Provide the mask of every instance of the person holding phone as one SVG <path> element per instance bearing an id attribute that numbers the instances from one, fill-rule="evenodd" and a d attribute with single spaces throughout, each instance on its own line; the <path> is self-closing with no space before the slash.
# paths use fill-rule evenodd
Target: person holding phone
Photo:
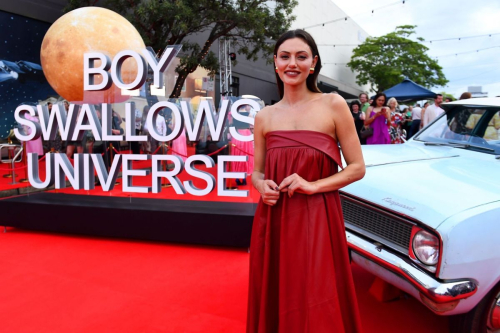
<path id="1" fill-rule="evenodd" d="M 391 125 L 391 120 L 390 113 L 386 104 L 387 98 L 384 93 L 377 93 L 370 106 L 366 111 L 365 126 L 369 126 L 373 128 L 373 135 L 367 138 L 366 142 L 368 145 L 375 144 L 390 144 L 391 142 L 389 132 L 389 128 Z"/>

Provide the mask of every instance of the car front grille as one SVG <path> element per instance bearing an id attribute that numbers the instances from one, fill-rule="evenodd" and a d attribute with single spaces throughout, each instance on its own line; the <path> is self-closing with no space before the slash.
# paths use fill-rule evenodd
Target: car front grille
<path id="1" fill-rule="evenodd" d="M 410 244 L 413 223 L 379 209 L 353 199 L 341 196 L 342 206 L 346 228 L 350 228 L 368 237 L 378 241 L 383 244 L 388 245 L 397 250 L 404 253 L 408 253 L 408 249 Z"/>

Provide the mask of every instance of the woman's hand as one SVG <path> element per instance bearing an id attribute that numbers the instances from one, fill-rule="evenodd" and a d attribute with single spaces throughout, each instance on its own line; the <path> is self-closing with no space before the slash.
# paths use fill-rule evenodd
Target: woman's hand
<path id="1" fill-rule="evenodd" d="M 268 205 L 273 206 L 276 204 L 280 194 L 278 186 L 274 181 L 268 179 L 266 180 L 260 180 L 258 184 L 257 188 L 261 195 L 263 202 Z"/>
<path id="2" fill-rule="evenodd" d="M 305 180 L 301 177 L 298 174 L 294 173 L 283 180 L 280 185 L 279 188 L 281 192 L 288 192 L 288 197 L 292 197 L 295 192 L 307 194 L 313 194 L 316 192 L 316 188 L 314 184 Z"/>

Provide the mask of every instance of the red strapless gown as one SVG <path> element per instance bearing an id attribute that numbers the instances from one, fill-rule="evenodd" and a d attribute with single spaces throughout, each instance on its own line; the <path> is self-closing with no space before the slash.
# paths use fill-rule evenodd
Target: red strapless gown
<path id="1" fill-rule="evenodd" d="M 308 195 L 295 193 L 291 199 L 284 191 L 275 206 L 271 207 L 260 201 L 254 218 L 250 251 L 250 278 L 247 329 L 247 333 L 308 333 L 361 332 L 361 327 L 357 303 L 348 255 L 348 251 L 342 212 L 338 191 Z M 279 185 L 284 178 L 295 173 L 309 181 L 315 181 L 335 174 L 341 164 L 340 152 L 336 141 L 329 135 L 313 131 L 291 130 L 269 132 L 266 137 L 267 152 L 266 156 L 265 179 L 271 179 Z"/>

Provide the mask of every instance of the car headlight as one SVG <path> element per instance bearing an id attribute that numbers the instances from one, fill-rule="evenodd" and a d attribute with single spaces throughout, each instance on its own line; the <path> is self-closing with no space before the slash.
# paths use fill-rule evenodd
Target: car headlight
<path id="1" fill-rule="evenodd" d="M 438 263 L 439 255 L 439 239 L 434 235 L 426 231 L 422 230 L 415 234 L 413 241 L 413 250 L 416 256 L 420 261 L 426 265 L 433 266 Z"/>

